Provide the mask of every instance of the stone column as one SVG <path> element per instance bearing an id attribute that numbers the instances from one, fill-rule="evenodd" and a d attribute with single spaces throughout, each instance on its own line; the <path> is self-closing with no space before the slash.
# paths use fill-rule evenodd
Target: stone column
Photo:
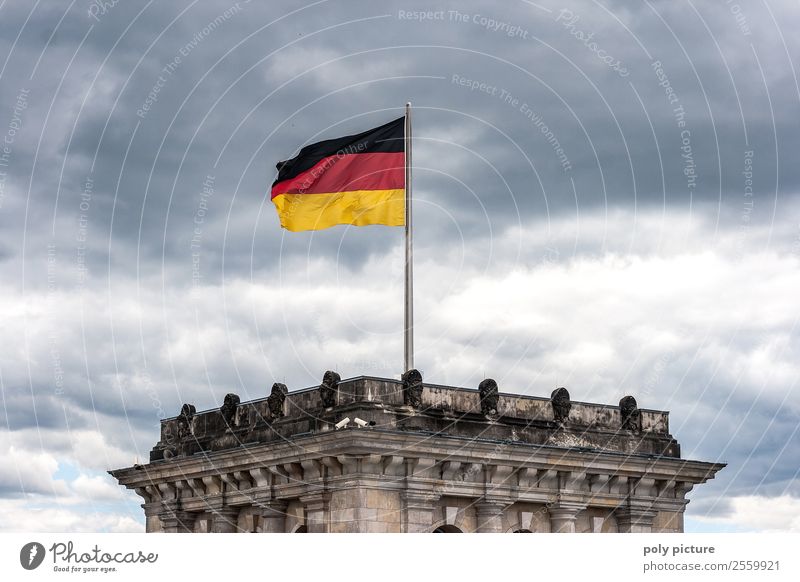
<path id="1" fill-rule="evenodd" d="M 556 533 L 575 533 L 575 524 L 578 513 L 586 507 L 580 504 L 559 502 L 549 507 L 548 511 L 550 518 L 551 532 Z"/>
<path id="2" fill-rule="evenodd" d="M 404 532 L 413 533 L 427 533 L 431 532 L 433 528 L 435 504 L 439 496 L 431 493 L 413 492 L 406 491 L 402 494 L 403 504 L 403 515 L 402 524 Z"/>
<path id="3" fill-rule="evenodd" d="M 475 504 L 477 519 L 477 532 L 482 533 L 503 533 L 503 517 L 506 504 L 498 501 L 480 501 Z"/>
<path id="4" fill-rule="evenodd" d="M 633 507 L 619 507 L 614 513 L 617 520 L 619 533 L 650 533 L 652 530 L 653 522 L 656 516 L 656 512 L 650 509 Z"/>
<path id="5" fill-rule="evenodd" d="M 218 509 L 214 509 L 212 519 L 212 533 L 234 533 L 238 531 L 238 522 L 239 508 L 225 507 Z"/>
<path id="6" fill-rule="evenodd" d="M 328 531 L 328 521 L 327 517 L 328 509 L 328 495 L 321 493 L 315 493 L 313 494 L 300 497 L 300 501 L 304 504 L 306 525 L 308 533 L 324 533 Z"/>
<path id="7" fill-rule="evenodd" d="M 286 532 L 286 511 L 288 507 L 288 502 L 281 500 L 273 500 L 264 503 L 261 514 L 263 526 L 262 527 L 262 533 L 282 533 Z"/>
<path id="8" fill-rule="evenodd" d="M 157 533 L 163 531 L 159 514 L 162 508 L 161 502 L 157 501 L 153 502 L 148 502 L 141 505 L 145 514 L 146 533 Z"/>

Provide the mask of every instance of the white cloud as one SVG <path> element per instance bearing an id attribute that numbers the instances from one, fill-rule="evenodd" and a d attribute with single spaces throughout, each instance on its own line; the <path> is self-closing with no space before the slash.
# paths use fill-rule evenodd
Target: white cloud
<path id="1" fill-rule="evenodd" d="M 0 510 L 4 517 L 0 522 L 0 531 L 9 532 L 99 532 L 124 533 L 139 533 L 144 531 L 144 527 L 131 516 L 118 513 L 103 513 L 84 508 L 66 508 L 48 504 L 22 504 L 12 501 L 0 499 Z"/>
<path id="2" fill-rule="evenodd" d="M 117 486 L 116 481 L 104 472 L 103 467 L 98 467 L 98 458 L 104 451 L 102 435 L 85 431 L 78 431 L 73 435 L 65 435 L 57 431 L 40 431 L 38 435 L 33 430 L 13 431 L 0 431 L 0 446 L 7 451 L 0 455 L 0 492 L 18 492 L 19 498 L 5 501 L 20 507 L 36 507 L 38 503 L 57 507 L 102 504 L 108 502 L 121 502 L 136 497 Z M 74 436 L 74 442 L 82 443 L 85 448 L 79 455 L 64 440 L 65 436 Z M 126 455 L 117 458 L 112 466 L 116 467 L 129 464 L 131 457 Z M 85 465 L 81 460 L 89 460 Z"/>
<path id="3" fill-rule="evenodd" d="M 484 372 L 498 377 L 505 389 L 546 393 L 556 382 L 571 385 L 576 398 L 615 401 L 621 390 L 651 392 L 657 383 L 663 389 L 641 404 L 665 407 L 686 400 L 688 386 L 662 384 L 666 378 L 681 377 L 683 360 L 697 360 L 705 370 L 716 370 L 741 391 L 784 399 L 800 372 L 797 358 L 786 357 L 797 349 L 795 296 L 800 284 L 800 257 L 764 250 L 739 256 L 723 234 L 716 245 L 704 239 L 703 228 L 683 230 L 680 244 L 658 245 L 665 234 L 653 225 L 680 223 L 680 215 L 656 211 L 634 215 L 618 212 L 613 221 L 639 223 L 643 253 L 626 252 L 629 242 L 624 234 L 605 232 L 603 212 L 581 216 L 581 239 L 589 248 L 608 247 L 607 253 L 563 253 L 554 261 L 540 260 L 546 236 L 525 238 L 521 258 L 515 259 L 520 235 L 512 231 L 492 240 L 494 257 L 483 270 L 478 260 L 463 266 L 445 252 L 419 252 L 416 270 L 416 326 L 419 364 L 432 381 L 470 384 Z M 188 295 L 184 289 L 141 286 L 119 274 L 113 281 L 113 301 L 102 288 L 86 288 L 81 295 L 63 292 L 56 311 L 30 311 L 27 319 L 9 317 L 0 335 L 9 346 L 28 331 L 34 385 L 46 385 L 52 380 L 50 329 L 56 330 L 67 387 L 58 402 L 99 426 L 69 433 L 70 455 L 86 468 L 103 469 L 130 464 L 134 454 L 144 457 L 157 438 L 157 419 L 176 414 L 183 400 L 202 408 L 212 407 L 224 393 L 232 390 L 250 398 L 265 395 L 272 381 L 285 379 L 292 388 L 313 384 L 324 369 L 337 364 L 345 377 L 364 373 L 394 376 L 400 371 L 402 303 L 401 274 L 386 256 L 376 256 L 358 271 L 312 259 L 289 258 L 280 275 L 251 281 L 233 277 L 224 286 L 207 285 Z M 27 370 L 7 361 L 3 367 L 6 384 L 28 383 Z M 566 221 L 551 224 L 556 246 L 565 248 L 571 225 Z M 12 298 L 0 306 L 0 315 L 19 313 L 21 302 Z M 467 256 L 482 256 L 482 239 L 460 249 Z M 41 304 L 45 297 L 31 290 L 23 304 Z M 528 231 L 544 233 L 542 222 Z"/>
<path id="4" fill-rule="evenodd" d="M 54 481 L 53 476 L 58 467 L 58 463 L 53 455 L 43 451 L 23 450 L 11 444 L 8 432 L 0 432 L 0 491 L 17 491 L 24 494 L 30 494 L 34 493 L 56 495 L 63 495 L 68 493 L 65 483 Z"/>
<path id="5" fill-rule="evenodd" d="M 118 436 L 111 433 L 102 434 L 97 430 L 80 429 L 64 430 L 56 430 L 44 428 L 34 428 L 11 431 L 0 431 L 0 444 L 16 451 L 14 460 L 19 462 L 21 466 L 37 461 L 40 467 L 46 466 L 46 470 L 37 472 L 50 473 L 55 472 L 59 463 L 66 461 L 89 471 L 104 471 L 131 462 L 134 455 L 128 450 L 124 450 L 110 443 L 108 439 Z"/>
<path id="6" fill-rule="evenodd" d="M 71 486 L 74 493 L 79 496 L 85 499 L 90 499 L 98 501 L 118 501 L 124 499 L 123 490 L 113 480 L 106 477 L 98 476 L 90 477 L 86 475 L 82 474 L 72 481 Z"/>
<path id="7" fill-rule="evenodd" d="M 106 470 L 130 464 L 134 461 L 129 448 L 126 450 L 110 444 L 104 435 L 97 431 L 82 430 L 70 432 L 70 437 L 72 448 L 70 457 L 83 467 L 92 470 Z"/>
<path id="8" fill-rule="evenodd" d="M 692 516 L 699 521 L 720 526 L 759 532 L 800 532 L 800 499 L 787 495 L 773 497 L 753 496 L 734 497 L 729 500 L 731 511 L 723 516 Z"/>

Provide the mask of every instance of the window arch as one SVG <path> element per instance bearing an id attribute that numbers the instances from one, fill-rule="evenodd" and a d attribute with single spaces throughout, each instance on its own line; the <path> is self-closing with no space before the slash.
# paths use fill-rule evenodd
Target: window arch
<path id="1" fill-rule="evenodd" d="M 445 524 L 435 528 L 432 533 L 463 533 L 462 530 L 453 525 Z"/>

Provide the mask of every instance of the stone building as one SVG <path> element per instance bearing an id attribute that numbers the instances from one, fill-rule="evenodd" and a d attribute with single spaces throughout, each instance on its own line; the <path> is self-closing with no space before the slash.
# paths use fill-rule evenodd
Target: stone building
<path id="1" fill-rule="evenodd" d="M 566 389 L 558 388 L 549 399 L 501 393 L 493 380 L 483 380 L 478 390 L 427 384 L 414 369 L 400 381 L 366 376 L 341 381 L 336 373 L 327 372 L 320 386 L 289 393 L 283 384 L 275 384 L 268 398 L 242 403 L 235 394 L 227 395 L 220 409 L 197 413 L 193 405 L 184 405 L 179 416 L 161 421 L 161 440 L 153 447 L 148 464 L 110 471 L 120 483 L 143 497 L 147 532 L 682 532 L 687 492 L 711 478 L 725 465 L 682 459 L 679 445 L 669 432 L 668 412 L 640 409 L 632 396 L 624 397 L 617 406 L 572 402 Z"/>

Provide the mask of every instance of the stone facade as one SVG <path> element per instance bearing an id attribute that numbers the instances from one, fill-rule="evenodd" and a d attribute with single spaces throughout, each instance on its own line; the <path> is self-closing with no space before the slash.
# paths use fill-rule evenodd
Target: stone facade
<path id="1" fill-rule="evenodd" d="M 566 389 L 555 390 L 550 399 L 501 393 L 494 382 L 482 381 L 480 390 L 425 384 L 419 374 L 406 374 L 402 381 L 368 377 L 340 380 L 336 373 L 326 373 L 322 386 L 288 393 L 282 384 L 275 384 L 268 398 L 242 403 L 231 393 L 220 409 L 196 413 L 194 406 L 184 404 L 178 417 L 162 420 L 160 440 L 152 450 L 149 464 L 111 471 L 112 475 L 143 498 L 147 532 L 682 532 L 687 491 L 713 477 L 725 465 L 680 459 L 680 447 L 669 433 L 668 412 L 639 409 L 633 397 L 626 397 L 616 406 L 572 402 Z"/>

